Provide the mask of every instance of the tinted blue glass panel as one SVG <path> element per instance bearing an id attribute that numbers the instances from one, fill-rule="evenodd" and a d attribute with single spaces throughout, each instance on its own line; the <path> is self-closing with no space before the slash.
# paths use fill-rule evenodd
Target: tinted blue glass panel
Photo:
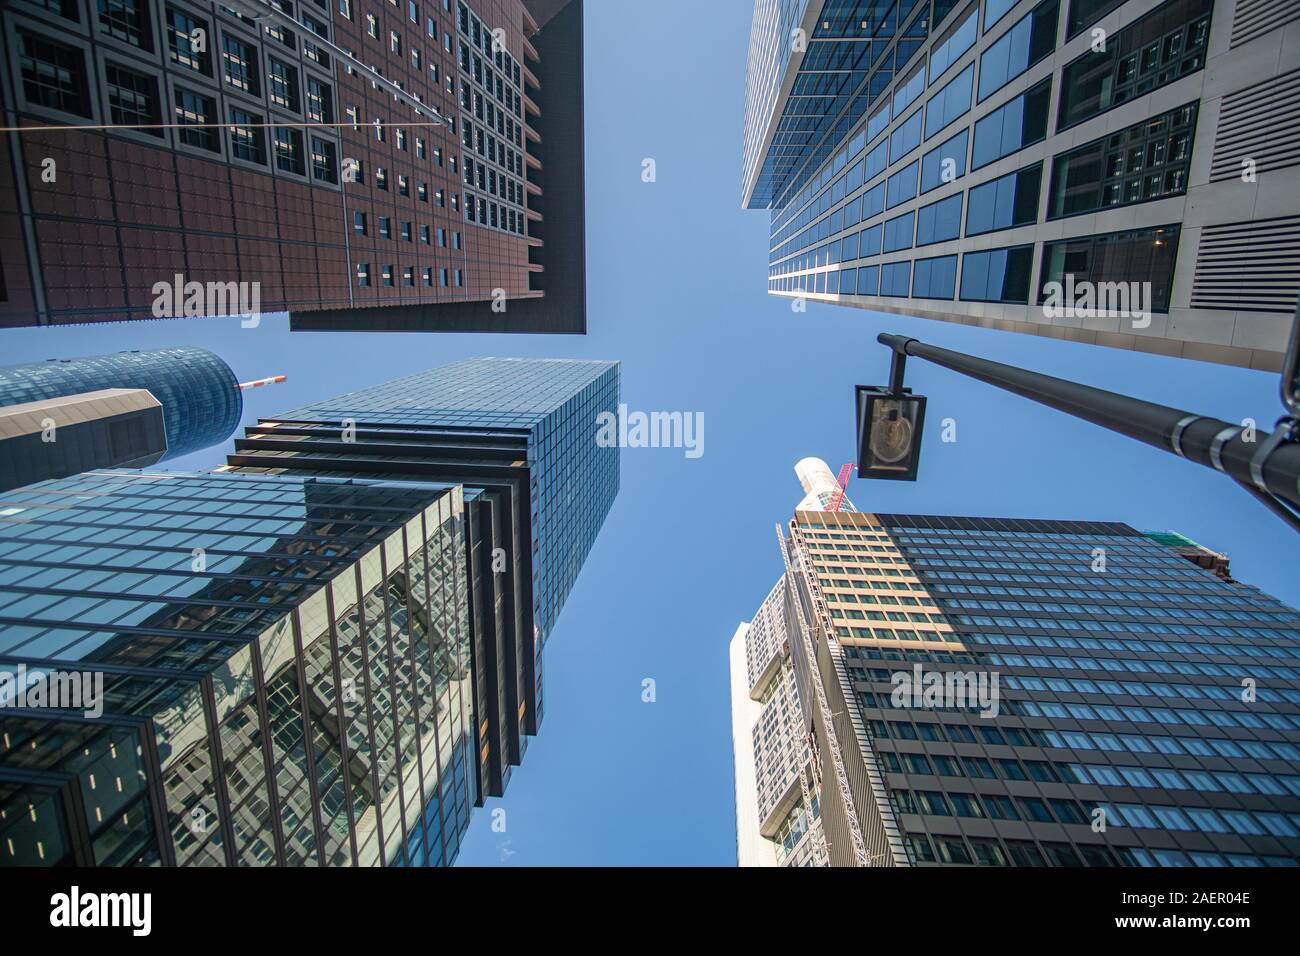
<path id="1" fill-rule="evenodd" d="M 884 242 L 884 251 L 889 252 L 912 247 L 913 242 L 915 212 L 909 212 L 885 223 Z"/>
<path id="2" fill-rule="evenodd" d="M 859 268 L 858 273 L 857 286 L 859 295 L 877 295 L 879 283 L 879 266 L 872 265 Z"/>
<path id="3" fill-rule="evenodd" d="M 859 256 L 863 258 L 880 254 L 883 230 L 883 225 L 878 223 L 860 232 Z"/>
<path id="4" fill-rule="evenodd" d="M 971 103 L 971 94 L 974 76 L 974 64 L 971 64 L 953 78 L 929 100 L 926 107 L 925 132 L 926 139 L 939 132 L 955 120 L 969 111 Z"/>
<path id="5" fill-rule="evenodd" d="M 968 128 L 963 130 L 926 154 L 922 159 L 920 179 L 920 190 L 923 194 L 945 183 L 945 169 L 949 175 L 948 181 L 954 181 L 964 175 L 966 170 L 966 157 L 969 134 Z M 945 160 L 952 160 L 946 167 Z"/>
<path id="6" fill-rule="evenodd" d="M 892 208 L 916 196 L 919 161 L 914 161 L 895 174 L 891 175 L 887 181 L 887 208 Z"/>
<path id="7" fill-rule="evenodd" d="M 930 61 L 929 75 L 931 84 L 950 66 L 958 60 L 974 43 L 977 37 L 979 8 L 975 6 L 960 24 L 942 41 L 933 48 Z"/>
<path id="8" fill-rule="evenodd" d="M 954 295 L 957 259 L 956 255 L 917 260 L 915 264 L 912 293 L 913 297 L 952 299 Z"/>
<path id="9" fill-rule="evenodd" d="M 904 297 L 909 295 L 911 264 L 910 260 L 901 262 L 885 264 L 881 269 L 880 295 Z"/>
<path id="10" fill-rule="evenodd" d="M 960 233 L 961 221 L 962 194 L 958 193 L 922 208 L 917 213 L 917 228 L 916 245 L 920 246 L 957 238 Z"/>
<path id="11" fill-rule="evenodd" d="M 1050 94 L 1050 77 L 976 122 L 971 164 L 971 169 L 977 169 L 1044 138 L 1046 131 L 1047 111 Z"/>
<path id="12" fill-rule="evenodd" d="M 890 162 L 896 162 L 921 143 L 921 139 L 923 118 L 922 111 L 919 109 L 909 117 L 890 135 Z"/>

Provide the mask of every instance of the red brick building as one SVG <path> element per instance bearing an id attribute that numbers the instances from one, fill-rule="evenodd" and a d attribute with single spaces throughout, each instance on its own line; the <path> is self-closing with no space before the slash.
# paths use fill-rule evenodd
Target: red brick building
<path id="1" fill-rule="evenodd" d="M 582 0 L 274 0 L 227 0 L 233 5 L 189 0 L 7 0 L 0 7 L 7 47 L 2 85 L 7 129 L 0 141 L 0 327 L 155 318 L 156 282 L 258 283 L 261 312 L 289 311 L 294 329 L 517 331 L 585 332 L 585 290 L 582 167 Z"/>

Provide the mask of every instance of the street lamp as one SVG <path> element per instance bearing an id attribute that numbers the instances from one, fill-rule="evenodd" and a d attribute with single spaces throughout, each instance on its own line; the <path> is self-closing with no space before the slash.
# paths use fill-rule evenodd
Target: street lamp
<path id="1" fill-rule="evenodd" d="M 916 395 L 902 385 L 906 356 L 902 352 L 894 351 L 889 388 L 857 385 L 856 394 L 858 448 L 858 472 L 860 477 L 912 481 L 917 479 L 926 401 L 924 396 Z"/>
<path id="2" fill-rule="evenodd" d="M 859 473 L 862 477 L 916 480 L 925 399 L 902 387 L 906 356 L 919 357 L 1227 474 L 1296 530 L 1300 532 L 1300 302 L 1282 372 L 1282 397 L 1286 411 L 1272 432 L 1256 442 L 1256 430 L 1031 371 L 932 346 L 905 336 L 881 333 L 877 340 L 891 349 L 893 357 L 889 388 L 856 386 Z"/>

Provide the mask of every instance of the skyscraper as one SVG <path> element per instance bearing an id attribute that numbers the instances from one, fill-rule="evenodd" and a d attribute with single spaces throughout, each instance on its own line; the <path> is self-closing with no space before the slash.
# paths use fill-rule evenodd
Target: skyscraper
<path id="1" fill-rule="evenodd" d="M 392 0 L 173 2 L 150 0 L 100 6 L 80 0 L 36 4 L 20 0 L 0 10 L 11 66 L 0 83 L 9 132 L 0 142 L 0 161 L 7 170 L 0 193 L 0 327 L 288 310 L 293 329 L 584 332 L 585 328 L 582 0 Z M 182 297 L 160 298 L 171 287 L 194 289 Z"/>
<path id="2" fill-rule="evenodd" d="M 475 359 L 325 402 L 252 427 L 226 465 L 208 474 L 101 472 L 29 486 L 0 498 L 0 831 L 3 862 L 132 864 L 433 865 L 453 862 L 473 806 L 502 791 L 540 717 L 540 650 L 618 488 L 618 451 L 595 446 L 595 413 L 618 405 L 617 363 Z M 51 709 L 51 697 L 97 675 L 104 694 Z"/>
<path id="3" fill-rule="evenodd" d="M 787 607 L 785 582 L 782 578 L 771 590 L 750 622 L 741 623 L 730 644 L 731 686 L 737 825 L 738 862 L 742 866 L 827 866 L 817 794 L 809 785 L 813 780 L 811 740 L 790 656 L 792 607 Z M 827 509 L 838 494 L 840 510 L 855 511 L 853 504 L 841 495 L 837 480 L 823 460 L 811 457 L 800 460 L 794 469 L 806 494 L 795 511 Z"/>
<path id="4" fill-rule="evenodd" d="M 203 348 L 180 347 L 32 363 L 0 368 L 0 485 L 3 489 L 98 468 L 147 465 L 175 458 L 224 442 L 237 428 L 243 409 L 242 390 L 233 372 L 219 356 Z"/>
<path id="5" fill-rule="evenodd" d="M 857 0 L 756 0 L 750 47 L 741 205 L 770 211 L 769 291 L 773 294 L 1268 370 L 1280 368 L 1300 281 L 1289 262 L 1300 246 L 1300 53 L 1290 41 L 1300 6 L 1268 0 Z"/>
<path id="6" fill-rule="evenodd" d="M 1120 523 L 918 516 L 799 510 L 782 537 L 787 633 L 766 645 L 792 673 L 798 689 L 800 729 L 810 743 L 803 786 L 813 795 L 821 824 L 777 851 L 787 863 L 823 850 L 831 865 L 1290 866 L 1300 862 L 1300 669 L 1300 613 L 1230 576 L 1225 558 L 1173 532 L 1146 535 Z"/>

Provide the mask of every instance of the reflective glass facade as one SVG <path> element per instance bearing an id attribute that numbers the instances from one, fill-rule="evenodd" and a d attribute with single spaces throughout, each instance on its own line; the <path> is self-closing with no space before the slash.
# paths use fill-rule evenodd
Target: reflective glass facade
<path id="1" fill-rule="evenodd" d="M 851 721 L 836 725 L 867 850 L 896 865 L 1169 866 L 1295 866 L 1300 853 L 1300 613 L 1230 576 L 1227 559 L 1174 534 L 1145 535 L 1118 523 L 799 512 L 791 526 L 791 547 L 802 560 L 796 591 L 814 612 L 819 669 L 850 710 Z M 917 669 L 942 675 L 950 689 L 957 675 L 997 682 L 996 708 L 951 694 L 922 699 L 894 691 Z M 839 820 L 827 818 L 828 840 L 845 825 L 841 807 Z"/>
<path id="2" fill-rule="evenodd" d="M 5 493 L 0 504 L 0 671 L 73 672 L 103 676 L 103 714 L 44 707 L 17 698 L 9 685 L 0 712 L 0 863 L 41 865 L 414 865 L 448 863 L 454 858 L 473 803 L 473 714 L 464 522 L 461 489 L 440 484 L 215 474 L 96 472 Z"/>
<path id="3" fill-rule="evenodd" d="M 910 0 L 872 3 L 811 0 L 792 26 L 778 19 L 778 4 L 756 2 L 754 24 L 780 22 L 783 46 L 751 39 L 745 149 L 745 207 L 770 210 L 769 293 L 1263 369 L 1280 369 L 1286 336 L 1265 331 L 1294 310 L 1294 287 L 1279 300 L 1275 279 L 1298 249 L 1272 247 L 1262 233 L 1239 252 L 1268 263 L 1250 276 L 1232 270 L 1220 249 L 1264 222 L 1289 223 L 1300 215 L 1300 200 L 1286 183 L 1300 159 L 1269 144 L 1290 136 L 1293 108 L 1255 109 L 1300 68 L 1293 54 L 1262 63 L 1250 45 L 1266 34 L 1274 44 L 1300 15 L 1300 6 L 1263 24 L 1241 6 L 1214 0 Z M 1088 239 L 1125 248 L 1138 259 L 1161 261 L 1139 273 L 1089 270 L 1080 283 L 1150 283 L 1142 311 L 1093 305 L 1063 315 L 1040 290 L 1057 277 L 1045 271 L 1047 243 Z M 1029 270 L 998 290 L 989 278 L 989 250 L 1029 246 Z M 920 214 L 941 200 L 969 210 L 964 228 L 935 230 Z M 1146 231 L 1173 223 L 1206 228 L 1204 248 Z M 956 275 L 935 283 L 923 261 L 952 255 Z M 1014 193 L 993 184 L 1036 167 L 1038 179 L 1021 176 Z M 883 250 L 873 239 L 880 226 L 887 228 Z M 909 250 L 943 243 L 922 256 Z M 1230 283 L 1237 296 L 1214 295 Z"/>
<path id="4" fill-rule="evenodd" d="M 198 347 L 175 347 L 157 350 L 120 352 L 113 354 L 0 367 L 0 406 L 19 404 L 113 388 L 147 389 L 162 406 L 167 443 L 166 460 L 222 443 L 234 433 L 242 414 L 242 393 L 232 369 L 216 354 Z"/>

